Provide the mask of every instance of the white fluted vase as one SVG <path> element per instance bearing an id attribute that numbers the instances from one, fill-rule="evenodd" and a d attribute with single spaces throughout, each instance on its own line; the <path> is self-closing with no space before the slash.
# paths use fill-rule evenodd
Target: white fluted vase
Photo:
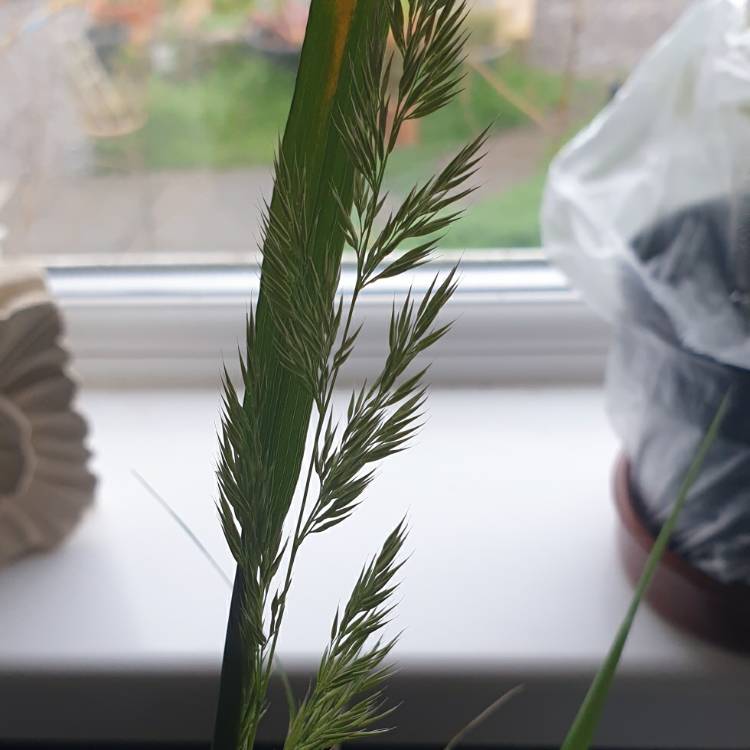
<path id="1" fill-rule="evenodd" d="M 42 277 L 37 271 L 0 269 L 0 567 L 30 552 L 52 549 L 69 534 L 93 500 L 96 480 L 88 467 L 90 455 L 86 446 L 87 424 L 73 407 L 76 385 L 67 371 L 68 355 L 61 343 L 62 323 L 58 308 L 48 294 Z"/>

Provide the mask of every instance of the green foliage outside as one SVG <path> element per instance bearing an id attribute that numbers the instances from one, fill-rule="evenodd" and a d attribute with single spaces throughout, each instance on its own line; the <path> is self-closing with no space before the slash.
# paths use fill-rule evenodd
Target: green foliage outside
<path id="1" fill-rule="evenodd" d="M 442 247 L 448 249 L 507 248 L 540 247 L 541 243 L 538 215 L 547 171 L 542 167 L 535 175 L 504 192 L 479 200 L 468 208 L 463 219 L 451 228 L 441 243 Z"/>
<path id="2" fill-rule="evenodd" d="M 99 145 L 104 165 L 123 156 L 126 150 L 136 150 L 147 169 L 221 169 L 269 167 L 289 106 L 294 84 L 292 68 L 270 61 L 249 48 L 235 45 L 215 50 L 187 69 L 189 73 L 150 77 L 148 95 L 148 120 L 141 132 Z M 526 115 L 500 95 L 477 72 L 468 73 L 460 96 L 421 125 L 416 145 L 400 147 L 386 180 L 393 195 L 402 195 L 418 175 L 435 168 L 487 122 L 492 122 L 491 138 L 530 123 Z M 538 211 L 547 160 L 543 161 L 510 188 L 488 196 L 486 192 L 469 206 L 465 219 L 449 232 L 442 246 L 452 248 L 535 246 L 539 244 Z M 551 113 L 561 99 L 562 77 L 530 67 L 509 54 L 490 66 L 508 87 L 529 101 L 538 111 Z"/>
<path id="3" fill-rule="evenodd" d="M 226 169 L 246 166 L 269 165 L 288 111 L 294 80 L 293 72 L 237 50 L 226 50 L 194 77 L 164 77 L 155 75 L 150 78 L 148 96 L 148 120 L 141 132 L 105 144 L 110 157 L 118 151 L 136 147 L 141 153 L 146 167 L 152 170 L 205 168 Z"/>
<path id="4" fill-rule="evenodd" d="M 141 134 L 127 138 L 137 138 L 147 166 L 152 169 L 211 167 L 217 169 L 271 164 L 275 147 L 288 110 L 294 83 L 294 72 L 249 50 L 233 47 L 216 53 L 213 60 L 201 64 L 202 71 L 192 76 L 152 76 L 148 94 L 148 120 Z M 494 133 L 527 124 L 526 116 L 494 91 L 490 85 L 475 72 L 467 77 L 462 95 L 422 125 L 418 145 L 402 149 L 394 169 L 394 180 L 409 184 L 414 173 L 421 172 L 424 163 L 451 152 L 457 145 L 478 132 L 483 123 L 492 122 Z M 552 109 L 559 99 L 561 86 L 559 77 L 524 65 L 511 58 L 505 58 L 494 66 L 504 82 L 516 92 L 528 97 L 539 109 Z M 126 138 L 110 147 L 123 148 Z"/>

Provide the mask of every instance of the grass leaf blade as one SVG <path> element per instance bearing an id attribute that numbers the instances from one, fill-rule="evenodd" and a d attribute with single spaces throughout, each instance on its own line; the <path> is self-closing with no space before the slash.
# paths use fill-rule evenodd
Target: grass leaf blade
<path id="1" fill-rule="evenodd" d="M 723 399 L 704 437 L 699 446 L 682 482 L 677 499 L 653 546 L 627 612 L 604 662 L 594 679 L 591 686 L 562 746 L 562 750 L 589 750 L 597 726 L 626 642 L 639 607 L 647 591 L 668 544 L 691 488 L 700 473 L 704 460 L 715 440 L 729 404 L 729 393 Z"/>
<path id="2" fill-rule="evenodd" d="M 353 55 L 368 34 L 380 0 L 312 0 L 293 99 L 280 151 L 290 164 L 304 164 L 310 215 L 316 216 L 315 258 L 322 266 L 328 253 L 340 257 L 344 242 L 344 230 L 339 221 L 340 207 L 327 199 L 329 185 L 334 185 L 344 204 L 349 205 L 353 188 L 353 171 L 333 124 L 333 115 L 339 108 L 351 106 L 349 93 Z M 284 502 L 290 503 L 299 474 L 311 411 L 311 397 L 300 382 L 284 368 L 278 353 L 281 333 L 269 310 L 267 289 L 272 280 L 262 271 L 260 293 L 257 306 L 257 335 L 252 354 L 274 378 L 261 399 L 262 409 L 259 414 L 264 448 L 285 470 L 273 474 L 273 492 Z M 236 750 L 239 742 L 244 682 L 241 627 L 244 583 L 239 569 L 232 594 L 212 747 L 216 750 Z M 279 196 L 276 192 L 271 201 L 270 213 L 272 222 Z"/>
<path id="3" fill-rule="evenodd" d="M 519 684 L 504 693 L 469 722 L 449 741 L 443 750 L 453 750 L 462 743 L 467 736 L 493 715 L 497 711 L 524 690 L 524 686 Z"/>

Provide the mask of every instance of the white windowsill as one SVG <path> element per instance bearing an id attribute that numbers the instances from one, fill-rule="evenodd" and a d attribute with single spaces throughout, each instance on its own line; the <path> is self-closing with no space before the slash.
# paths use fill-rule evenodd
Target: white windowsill
<path id="1" fill-rule="evenodd" d="M 238 344 L 244 339 L 243 321 L 258 290 L 257 266 L 237 266 L 88 268 L 50 269 L 50 288 L 60 304 L 68 327 L 70 348 L 75 353 L 75 365 L 85 385 L 141 387 L 215 387 L 223 359 L 233 368 Z M 462 259 L 460 285 L 445 314 L 445 320 L 455 319 L 454 330 L 430 351 L 432 383 L 444 385 L 470 385 L 584 383 L 598 382 L 602 375 L 608 343 L 608 329 L 582 302 L 559 271 L 547 264 L 539 254 L 500 252 L 468 255 Z M 408 276 L 380 282 L 360 297 L 356 319 L 365 324 L 345 374 L 347 383 L 371 376 L 385 354 L 388 322 L 394 300 L 401 300 L 411 285 L 417 299 L 438 272 L 445 273 L 456 258 L 446 258 Z M 351 264 L 343 264 L 341 291 L 345 296 L 350 293 L 354 276 Z"/>
<path id="2" fill-rule="evenodd" d="M 624 612 L 631 592 L 617 557 L 609 476 L 618 445 L 605 420 L 600 389 L 547 387 L 538 389 L 434 390 L 427 425 L 413 448 L 385 464 L 357 516 L 324 538 L 313 540 L 301 557 L 281 657 L 292 678 L 308 674 L 318 658 L 335 608 L 387 531 L 407 512 L 412 532 L 395 628 L 405 629 L 394 658 L 402 665 L 391 690 L 393 700 L 406 700 L 393 719 L 400 729 L 384 741 L 442 743 L 501 692 L 522 681 L 527 690 L 472 736 L 471 741 L 499 745 L 557 746 Z M 54 554 L 29 559 L 0 572 L 0 738 L 87 740 L 207 740 L 210 734 L 229 597 L 226 585 L 131 473 L 135 468 L 175 507 L 230 573 L 231 567 L 212 507 L 218 398 L 213 389 L 123 391 L 88 390 L 82 404 L 91 421 L 101 483 L 97 505 L 67 544 Z M 598 740 L 608 747 L 736 748 L 750 745 L 746 700 L 750 663 L 677 633 L 646 609 L 639 616 Z M 284 730 L 278 711 L 270 714 L 264 740 Z"/>

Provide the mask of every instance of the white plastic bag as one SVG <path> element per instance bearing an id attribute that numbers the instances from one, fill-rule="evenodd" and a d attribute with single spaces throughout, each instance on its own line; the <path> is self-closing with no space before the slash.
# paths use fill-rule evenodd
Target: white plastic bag
<path id="1" fill-rule="evenodd" d="M 557 156 L 550 169 L 542 210 L 542 231 L 545 248 L 596 311 L 613 324 L 613 344 L 606 378 L 609 415 L 631 461 L 631 484 L 644 521 L 655 530 L 666 518 L 693 454 L 725 392 L 733 392 L 729 413 L 678 525 L 674 547 L 693 564 L 721 581 L 750 583 L 750 31 L 747 0 L 705 0 L 695 3 L 645 58 L 604 111 Z"/>
<path id="2" fill-rule="evenodd" d="M 707 288 L 704 279 L 696 279 L 693 268 L 676 269 L 684 272 L 677 280 L 672 269 L 667 284 L 630 247 L 634 238 L 667 216 L 712 199 L 730 200 L 733 209 L 744 191 L 750 191 L 750 33 L 746 0 L 705 0 L 694 5 L 655 46 L 600 115 L 558 155 L 551 166 L 542 209 L 542 238 L 549 257 L 559 264 L 597 312 L 613 322 L 630 314 L 629 300 L 624 299 L 624 289 L 640 289 L 662 307 L 679 340 L 690 349 L 727 363 L 750 368 L 750 344 L 745 309 L 729 303 L 736 289 L 726 289 L 720 278 Z M 731 253 L 740 293 L 750 291 L 750 259 Z M 732 234 L 741 235 L 743 228 L 738 220 Z"/>

